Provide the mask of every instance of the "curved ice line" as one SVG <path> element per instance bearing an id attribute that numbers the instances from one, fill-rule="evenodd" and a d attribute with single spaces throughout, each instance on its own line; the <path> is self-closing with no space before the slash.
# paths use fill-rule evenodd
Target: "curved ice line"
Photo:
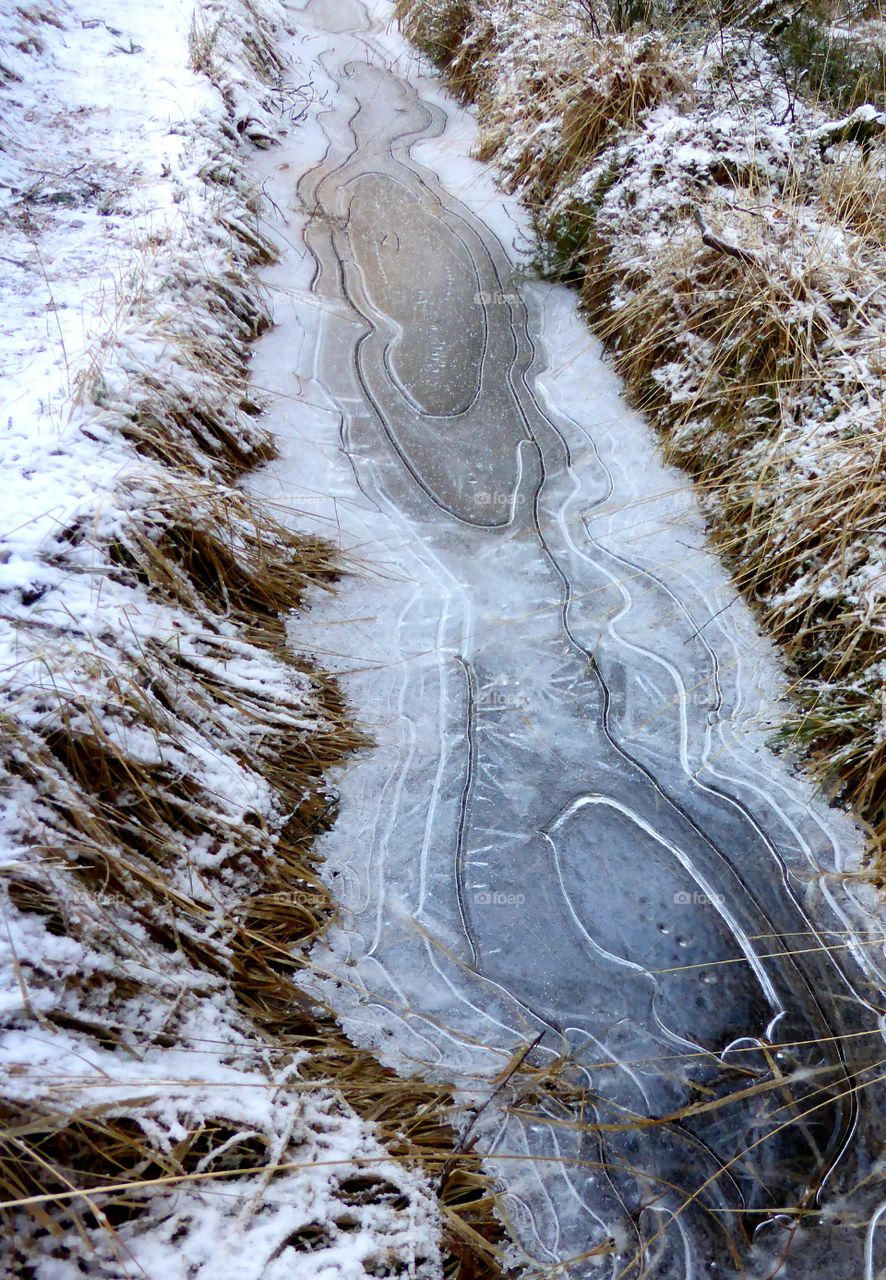
<path id="1" fill-rule="evenodd" d="M 719 777 L 729 785 L 734 786 L 737 784 L 743 786 L 748 785 L 744 777 L 739 778 L 730 776 L 723 776 L 723 774 L 717 774 L 717 777 Z M 695 825 L 691 819 L 688 814 L 682 813 L 681 805 L 672 805 L 673 809 L 677 815 L 682 815 L 690 824 L 696 830 Z M 567 598 L 570 598 L 572 589 L 571 582 L 566 575 L 563 575 L 563 581 L 565 581 L 565 586 Z M 408 136 L 413 137 L 420 136 L 424 133 L 419 128 L 415 128 Z M 767 798 L 768 803 L 766 807 L 776 811 L 777 813 L 777 807 L 774 801 Z M 453 993 L 456 997 L 458 1002 L 463 1005 L 465 1002 L 462 997 L 455 992 L 455 989 L 453 989 Z M 498 988 L 502 990 L 503 995 L 512 1000 L 512 993 L 506 991 L 506 988 Z M 431 123 L 434 123 L 434 115 L 429 108 L 426 113 L 431 121 Z M 565 512 L 565 507 L 561 506 L 560 510 L 561 532 L 561 539 L 562 537 L 562 514 L 564 510 Z M 736 804 L 736 808 L 739 809 L 739 812 L 745 812 L 744 805 Z M 657 790 L 659 790 L 656 781 L 654 777 L 650 777 L 650 782 L 652 782 L 654 787 L 655 785 Z M 753 786 L 749 786 L 749 790 L 755 792 L 755 794 L 759 794 L 758 788 L 754 788 Z M 709 841 L 707 841 L 707 837 L 704 837 L 703 832 L 699 832 L 699 834 L 705 840 L 705 844 L 709 844 Z M 625 643 L 620 639 L 622 638 L 617 636 L 612 639 L 616 639 L 618 643 Z M 478 978 L 480 982 L 484 982 L 483 975 L 478 974 Z M 721 795 L 721 792 L 718 792 L 715 787 L 712 794 L 717 795 Z M 791 895 L 791 900 L 794 902 L 794 906 L 798 905 L 795 901 L 792 892 Z M 575 476 L 571 476 L 572 483 L 576 484 Z M 563 447 L 565 447 L 568 453 L 568 445 L 563 441 Z M 544 837 L 548 839 L 548 844 L 553 844 L 550 837 Z M 444 118 L 443 123 L 443 127 L 446 127 L 446 118 Z M 612 743 L 617 750 L 617 745 L 614 739 Z M 745 818 L 751 817 L 749 813 L 745 813 Z M 320 261 L 319 257 L 315 257 L 315 261 L 321 262 Z M 739 697 L 742 702 L 744 698 L 741 698 L 740 689 L 739 692 Z M 542 484 L 544 484 L 544 466 L 543 469 L 543 477 Z M 809 846 L 807 844 L 804 851 L 809 850 Z M 721 630 L 720 625 L 717 625 L 717 630 L 720 631 Z M 526 366 L 521 366 L 521 377 L 522 375 L 522 370 Z M 541 451 L 543 460 L 544 460 L 544 451 Z M 689 748 L 686 748 L 686 755 L 688 755 Z M 513 518 L 513 505 L 511 511 L 511 515 Z M 538 516 L 538 508 L 536 508 L 536 516 Z M 403 138 L 407 137 L 408 134 L 403 134 Z M 487 1016 L 484 1010 L 483 1012 L 483 1016 Z M 663 795 L 663 799 L 667 799 L 667 797 Z M 790 819 L 784 818 L 785 822 Z M 520 457 L 522 461 L 522 455 L 520 452 Z M 730 643 L 734 644 L 734 641 L 730 641 Z M 681 764 L 684 763 L 681 758 Z M 442 685 L 440 685 L 440 689 L 442 689 Z M 807 859 L 809 855 L 807 851 Z M 438 965 L 434 965 L 436 969 Z M 742 674 L 739 672 L 739 676 Z M 743 761 L 743 766 L 745 763 Z M 798 844 L 800 842 L 798 839 Z"/>
<path id="2" fill-rule="evenodd" d="M 536 523 L 536 530 L 545 548 L 552 563 L 558 570 L 561 574 L 566 590 L 566 600 L 564 606 L 564 622 L 568 633 L 572 635 L 567 623 L 569 603 L 571 599 L 571 583 L 564 570 L 561 569 L 555 555 L 547 546 L 546 541 L 541 532 L 540 526 L 538 522 L 538 504 L 540 500 L 541 491 L 544 485 L 547 473 L 547 469 L 543 460 L 542 465 L 542 480 L 538 490 L 537 489 L 534 505 L 534 511 Z M 527 371 L 530 366 L 523 364 L 520 370 L 520 376 L 535 408 L 542 414 L 542 417 L 547 419 L 547 425 L 560 440 L 562 445 L 566 452 L 567 462 L 567 469 L 571 474 L 572 470 L 569 459 L 569 452 L 568 445 L 564 439 L 558 427 L 543 412 L 538 404 L 533 391 L 527 384 Z M 751 820 L 752 824 L 762 837 L 772 853 L 775 854 L 775 850 L 766 836 L 760 829 L 753 817 L 746 809 L 731 797 L 720 792 L 704 786 L 703 789 L 710 790 L 722 799 L 726 799 L 747 818 Z M 685 751 L 686 737 L 688 734 L 688 728 L 685 717 L 685 709 L 681 704 L 681 719 L 683 730 L 681 745 L 683 748 L 683 755 L 684 771 L 689 773 L 688 757 Z M 525 332 L 532 350 L 534 350 L 534 345 L 531 336 L 528 332 L 528 324 L 525 313 L 525 309 L 523 309 L 519 317 L 521 324 L 521 331 Z M 745 934 L 741 931 L 737 932 L 733 930 L 734 934 L 739 941 L 743 951 L 747 952 L 748 941 Z M 534 438 L 534 434 L 521 404 L 518 403 L 518 407 L 527 429 Z M 774 990 L 769 981 L 768 975 L 764 975 L 764 990 L 768 989 L 771 992 L 773 999 L 777 1000 Z M 786 878 L 786 869 L 781 859 L 779 858 L 782 868 L 783 877 L 785 877 L 785 884 L 788 889 Z M 561 881 L 561 888 L 565 891 L 562 881 L 558 863 L 558 876 Z M 678 688 L 683 686 L 678 674 L 676 678 L 678 684 Z M 571 476 L 574 486 L 578 483 L 573 473 Z M 719 899 L 715 896 L 709 894 L 715 902 L 719 903 Z M 582 930 L 586 934 L 576 916 L 576 922 Z M 544 458 L 544 451 L 539 447 L 542 458 Z M 572 911 L 571 901 L 568 908 Z M 618 748 L 624 754 L 623 748 Z M 693 874 L 690 863 L 690 873 Z M 614 740 L 613 738 L 613 745 L 617 745 Z M 696 875 L 697 882 L 701 883 Z M 512 310 L 512 320 L 514 317 Z M 668 800 L 667 796 L 663 797 Z M 654 579 L 654 575 L 650 575 Z M 512 364 L 512 371 L 514 367 Z M 792 893 L 791 897 L 793 901 Z"/>
<path id="3" fill-rule="evenodd" d="M 874 1275 L 874 1236 L 882 1217 L 886 1211 L 886 1201 L 878 1207 L 878 1208 L 872 1217 L 866 1233 L 865 1248 L 865 1273 L 864 1280 L 880 1280 L 881 1273 Z"/>
<path id="4" fill-rule="evenodd" d="M 482 393 L 484 379 L 483 371 L 488 361 L 489 343 L 489 327 L 484 307 L 482 314 L 484 332 L 483 349 L 478 364 L 478 373 L 475 390 L 471 400 L 464 408 L 443 416 L 428 412 L 415 399 L 396 373 L 391 362 L 391 354 L 398 343 L 386 343 L 383 358 L 384 367 L 391 381 L 412 409 L 421 417 L 433 422 L 453 421 L 468 415 L 476 405 Z M 340 191 L 366 177 L 381 177 L 398 185 L 421 205 L 420 201 L 413 188 L 396 178 L 379 170 L 360 170 Z M 405 332 L 401 324 L 393 317 L 379 310 L 373 302 L 371 293 L 364 285 L 362 292 L 367 303 L 374 313 L 396 330 L 399 342 Z M 482 282 L 469 247 L 460 236 L 454 233 L 463 247 L 473 270 L 478 292 Z M 356 268 L 364 282 L 366 277 L 357 261 Z"/>
<path id="5" fill-rule="evenodd" d="M 398 768 L 393 781 L 393 804 L 387 806 L 388 816 L 379 843 L 374 842 L 370 862 L 376 864 L 376 889 L 377 903 L 375 915 L 375 935 L 367 953 L 370 957 L 374 954 L 380 942 L 383 930 L 383 921 L 385 878 L 385 858 L 409 767 L 415 755 L 415 729 L 411 719 L 405 715 L 405 700 L 408 687 L 408 674 L 404 669 L 400 678 L 398 698 L 397 720 L 402 727 L 406 746 L 405 756 L 400 748 L 397 753 Z"/>
<path id="6" fill-rule="evenodd" d="M 738 921 L 726 907 L 715 887 L 702 875 L 683 851 L 660 834 L 638 814 L 625 805 L 606 796 L 589 793 L 577 797 L 566 806 L 544 833 L 555 848 L 549 834 L 558 830 L 577 812 L 584 807 L 600 805 L 610 808 L 626 817 L 671 854 L 687 872 L 709 899 L 738 943 L 768 1000 L 775 1011 L 782 1011 L 784 1007 L 753 947 Z"/>

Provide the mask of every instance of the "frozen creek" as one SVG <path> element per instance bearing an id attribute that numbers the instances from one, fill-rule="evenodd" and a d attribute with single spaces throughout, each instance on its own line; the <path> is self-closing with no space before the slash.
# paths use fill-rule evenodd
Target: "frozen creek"
<path id="1" fill-rule="evenodd" d="M 311 69 L 317 100 L 259 174 L 277 207 L 281 262 L 267 272 L 278 324 L 256 351 L 255 384 L 270 395 L 281 456 L 255 483 L 300 526 L 339 540 L 354 571 L 334 596 L 318 601 L 294 639 L 342 677 L 349 699 L 376 742 L 339 777 L 340 817 L 321 847 L 343 918 L 314 953 L 313 989 L 334 1007 L 351 1037 L 400 1070 L 452 1082 L 464 1103 L 462 1123 L 498 1181 L 524 1273 L 676 1280 L 704 1275 L 869 1280 L 886 1273 L 886 1231 L 878 1231 L 883 1049 L 878 1008 L 883 945 L 858 880 L 859 834 L 765 748 L 781 680 L 775 660 L 710 549 L 686 479 L 663 465 L 648 427 L 630 410 L 568 292 L 530 277 L 524 216 L 469 156 L 474 128 L 390 28 L 387 4 L 312 0 L 292 10 L 295 58 Z M 497 1090 L 493 1083 L 528 1044 L 523 1068 Z"/>

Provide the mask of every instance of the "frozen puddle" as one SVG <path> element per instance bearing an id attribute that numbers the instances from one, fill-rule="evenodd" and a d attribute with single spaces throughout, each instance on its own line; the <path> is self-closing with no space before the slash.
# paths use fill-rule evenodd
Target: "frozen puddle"
<path id="1" fill-rule="evenodd" d="M 279 325 L 258 347 L 254 380 L 270 393 L 282 457 L 258 479 L 262 491 L 341 542 L 356 572 L 298 628 L 297 642 L 336 670 L 377 743 L 340 777 L 341 817 L 322 847 L 343 918 L 315 954 L 315 990 L 334 1007 L 351 1036 L 403 1070 L 453 1082 L 463 1096 L 465 1127 L 520 1049 L 535 1044 L 519 1072 L 494 1094 L 469 1132 L 502 1185 L 502 1202 L 529 1272 L 620 1277 L 713 1275 L 875 1277 L 886 1264 L 886 1232 L 877 1233 L 882 1049 L 876 1004 L 883 944 L 871 935 L 848 944 L 846 930 L 874 927 L 853 874 L 861 848 L 854 828 L 818 803 L 763 745 L 779 677 L 769 651 L 710 551 L 686 479 L 660 463 L 649 429 L 629 410 L 566 290 L 524 278 L 525 228 L 516 204 L 496 193 L 489 171 L 468 160 L 474 126 L 419 69 L 388 23 L 389 9 L 348 0 L 314 0 L 298 13 L 297 58 L 314 66 L 316 101 L 285 147 L 264 161 L 284 260 L 268 273 Z"/>

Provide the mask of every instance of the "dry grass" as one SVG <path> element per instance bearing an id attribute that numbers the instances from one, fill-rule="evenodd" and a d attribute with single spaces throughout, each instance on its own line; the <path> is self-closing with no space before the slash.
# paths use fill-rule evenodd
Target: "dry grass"
<path id="1" fill-rule="evenodd" d="M 556 193 L 568 186 L 615 136 L 635 125 L 645 111 L 663 101 L 679 100 L 687 88 L 682 68 L 657 37 L 608 35 L 595 42 L 580 40 L 560 20 L 555 5 L 532 12 L 536 21 L 508 32 L 514 43 L 506 44 L 480 18 L 451 64 L 461 84 L 476 92 L 481 130 L 477 153 L 482 160 L 496 159 L 504 170 L 508 190 L 519 192 L 534 211 L 542 210 Z M 495 51 L 506 66 L 500 78 L 493 74 Z"/>
<path id="2" fill-rule="evenodd" d="M 878 871 L 886 834 L 886 745 L 882 737 L 882 662 L 886 629 L 883 594 L 871 580 L 869 604 L 859 603 L 859 580 L 866 571 L 863 548 L 878 545 L 886 509 L 886 416 L 875 374 L 882 339 L 861 308 L 841 314 L 836 300 L 860 295 L 866 286 L 863 247 L 844 272 L 829 259 L 830 226 L 817 239 L 787 201 L 774 228 L 759 213 L 728 210 L 728 227 L 750 258 L 737 259 L 707 245 L 689 231 L 658 254 L 654 271 L 618 280 L 628 301 L 616 311 L 603 314 L 598 279 L 587 284 L 585 296 L 633 399 L 662 430 L 669 456 L 696 476 L 704 488 L 711 522 L 738 584 L 762 614 L 766 627 L 785 648 L 797 673 L 796 708 L 782 733 L 782 742 L 804 750 L 828 790 L 838 784 L 870 825 Z M 802 409 L 824 404 L 828 409 L 811 434 Z M 658 372 L 679 368 L 684 375 L 677 389 Z M 864 226 L 877 225 L 871 205 L 865 206 Z"/>
<path id="3" fill-rule="evenodd" d="M 224 321 L 231 340 L 222 346 L 156 312 L 147 321 L 173 338 L 172 376 L 162 384 L 135 367 L 124 397 L 105 388 L 100 361 L 81 382 L 81 400 L 128 437 L 150 466 L 122 503 L 130 516 L 109 540 L 85 523 L 59 532 L 54 554 L 66 572 L 89 574 L 107 590 L 146 594 L 162 623 L 151 635 L 135 627 L 131 639 L 30 634 L 22 640 L 39 681 L 6 710 L 3 763 L 6 781 L 30 797 L 29 855 L 8 873 L 8 907 L 66 945 L 86 941 L 102 965 L 59 980 L 30 955 L 18 957 L 23 1027 L 48 1035 L 60 1030 L 123 1055 L 176 1043 L 188 1002 L 234 1000 L 253 1037 L 248 1048 L 279 1063 L 307 1050 L 297 1088 L 329 1083 L 378 1128 L 390 1152 L 440 1178 L 450 1273 L 471 1280 L 501 1274 L 500 1230 L 477 1155 L 456 1149 L 453 1094 L 443 1087 L 399 1079 L 346 1041 L 329 1013 L 306 1001 L 295 984 L 307 947 L 336 913 L 312 854 L 313 837 L 335 817 L 325 772 L 362 744 L 332 680 L 293 663 L 284 644 L 285 621 L 306 590 L 329 587 L 338 568 L 328 546 L 296 537 L 229 485 L 243 469 L 270 455 L 270 445 L 244 408 L 248 344 L 268 323 L 250 267 L 266 255 L 249 202 L 235 186 L 226 216 L 237 263 L 228 276 L 182 275 L 190 299 Z M 729 463 L 762 439 L 771 450 L 774 414 L 792 385 L 827 374 L 826 331 L 786 316 L 780 276 L 700 246 L 697 235 L 678 244 L 649 279 L 639 279 L 612 342 L 636 397 L 660 418 L 676 456 L 701 473 L 722 503 L 724 546 L 749 566 L 745 588 L 759 595 L 769 581 L 790 584 L 789 561 L 817 538 L 836 556 L 846 524 L 880 519 L 879 452 L 848 469 L 823 521 L 814 492 L 796 527 L 797 547 L 785 549 L 770 533 L 779 489 L 768 485 L 765 455 L 755 485 Z M 70 1189 L 223 1174 L 274 1165 L 270 1141 L 243 1137 L 220 1117 L 192 1128 L 171 1150 L 160 1142 L 149 1106 L 88 1107 L 48 1084 L 40 1097 L 3 1103 L 0 1170 L 4 1199 L 49 1196 L 8 1217 L 11 1265 L 24 1273 L 34 1238 L 106 1232 L 146 1211 L 137 1188 L 67 1200 Z M 488 146 L 541 209 L 649 106 L 686 88 L 660 42 L 606 38 L 607 73 L 587 88 L 587 69 L 600 51 L 574 50 L 557 81 L 522 50 L 518 96 L 499 95 L 491 61 L 501 50 L 495 31 L 468 1 L 441 6 L 400 0 L 404 23 L 426 52 L 450 66 L 453 85 L 464 97 L 483 97 Z M 828 668 L 817 658 L 807 677 L 823 681 L 795 726 L 875 820 L 884 790 L 883 749 L 858 732 L 860 707 L 833 680 L 871 655 L 870 638 L 842 627 Z M 207 743 L 268 788 L 277 820 L 246 812 L 232 822 L 197 760 Z M 860 163 L 829 175 L 823 198 L 839 218 L 876 241 L 883 216 L 877 183 Z M 677 319 L 714 353 L 688 404 L 672 411 L 652 375 L 679 339 Z M 595 307 L 619 274 L 581 205 L 573 249 Z M 583 1112 L 586 1099 L 527 1067 L 519 1083 L 520 1106 L 563 1094 L 564 1124 Z M 192 40 L 192 59 L 224 83 L 223 35 L 210 5 Z M 525 101 L 538 102 L 537 127 L 556 116 L 556 146 L 546 147 L 542 131 L 512 147 L 508 126 Z M 695 427 L 700 406 L 736 431 L 727 461 Z M 272 83 L 280 71 L 270 35 L 257 24 L 249 50 L 254 69 Z M 153 963 L 156 956 L 186 957 L 196 983 L 184 996 Z M 240 117 L 230 129 L 265 146 L 271 134 L 263 122 Z M 808 618 L 806 630 L 833 638 L 841 625 L 837 601 L 834 618 Z M 182 846 L 202 840 L 212 856 L 205 865 L 183 865 Z M 771 617 L 789 644 L 798 631 L 792 604 Z M 229 191 L 230 159 L 221 156 L 206 178 Z M 369 1174 L 351 1191 L 356 1198 L 383 1194 Z M 689 284 L 665 299 L 660 284 L 675 272 Z M 800 273 L 791 288 L 820 288 L 816 275 Z M 257 678 L 272 662 L 271 686 Z M 145 1024 L 136 1044 L 128 1027 Z"/>
<path id="4" fill-rule="evenodd" d="M 820 193 L 822 202 L 837 224 L 849 226 L 866 240 L 876 245 L 886 244 L 886 180 L 883 151 L 882 146 L 872 151 L 860 152 L 855 148 L 844 157 L 840 163 L 826 166 L 821 174 Z"/>
<path id="5" fill-rule="evenodd" d="M 395 15 L 405 34 L 429 57 L 435 62 L 447 66 L 455 61 L 473 14 L 469 0 L 441 0 L 440 4 L 434 0 L 396 0 Z"/>
<path id="6" fill-rule="evenodd" d="M 188 34 L 189 64 L 195 72 L 206 75 L 210 79 L 218 74 L 216 55 L 216 48 L 222 32 L 223 22 L 219 17 L 212 21 L 204 10 L 195 9 L 192 15 Z"/>
<path id="7" fill-rule="evenodd" d="M 198 678 L 152 651 L 113 707 L 105 703 L 100 724 L 87 703 L 64 706 L 66 728 L 46 736 L 6 724 L 7 775 L 24 781 L 41 800 L 41 841 L 28 864 L 7 880 L 8 898 L 17 911 L 40 917 L 54 936 L 83 942 L 113 961 L 98 990 L 68 980 L 66 1005 L 76 993 L 77 1017 L 72 1021 L 61 1008 L 39 1018 L 45 1035 L 54 1027 L 85 1032 L 85 1042 L 130 1051 L 177 1043 L 175 1009 L 162 1023 L 159 1036 L 136 1036 L 118 1025 L 132 1008 L 170 1005 L 170 993 L 150 980 L 132 978 L 132 952 L 119 937 L 146 936 L 145 963 L 158 944 L 171 957 L 185 958 L 217 997 L 230 987 L 244 1016 L 275 1062 L 308 1052 L 298 1076 L 303 1088 L 319 1082 L 338 1091 L 361 1116 L 374 1123 L 390 1153 L 439 1177 L 457 1144 L 449 1121 L 455 1104 L 446 1088 L 398 1078 L 345 1039 L 331 1015 L 304 999 L 295 984 L 307 948 L 336 913 L 312 855 L 313 841 L 334 817 L 334 804 L 322 786 L 325 771 L 360 744 L 333 684 L 320 677 L 323 721 L 307 732 L 286 722 L 305 720 L 300 706 L 248 704 L 235 691 Z M 5 1199 L 50 1195 L 33 1208 L 31 1230 L 61 1232 L 78 1220 L 84 1231 L 105 1226 L 84 1197 L 73 1207 L 50 1198 L 55 1191 L 156 1178 L 182 1178 L 213 1167 L 235 1172 L 274 1162 L 270 1141 L 231 1143 L 237 1132 L 220 1120 L 165 1153 L 137 1106 L 75 1109 L 54 1101 L 60 1082 L 53 1081 L 44 1103 L 10 1103 L 0 1106 L 0 1186 Z M 161 738 L 182 733 L 184 691 L 207 740 L 224 739 L 230 710 L 254 719 L 262 731 L 260 756 L 250 753 L 250 764 L 268 778 L 289 817 L 276 834 L 262 823 L 220 826 L 216 797 L 200 793 L 192 777 L 146 767 L 120 750 L 106 728 L 120 714 Z M 496 1246 L 499 1236 L 489 1183 L 470 1158 L 457 1165 L 442 1191 L 449 1275 L 499 1275 Z M 209 877 L 194 872 L 196 891 L 184 890 L 179 872 L 183 837 L 211 837 L 226 853 Z M 101 1214 L 117 1225 L 145 1211 L 143 1198 L 125 1190 L 101 1201 Z M 265 607 L 243 615 L 244 627 L 280 653 Z M 303 583 L 313 566 L 312 554 L 297 545 L 292 575 Z M 46 978 L 22 957 L 23 982 L 34 999 Z M 11 1218 L 9 1239 L 23 1258 L 29 1253 L 21 1218 Z M 225 883 L 245 863 L 250 868 L 246 892 L 231 894 Z M 201 593 L 207 614 L 218 607 L 214 566 Z M 174 726 L 163 707 L 176 685 Z M 328 575 L 328 556 L 322 551 L 317 567 L 322 578 Z M 221 929 L 217 899 L 227 904 Z M 221 1166 L 212 1156 L 225 1148 Z"/>

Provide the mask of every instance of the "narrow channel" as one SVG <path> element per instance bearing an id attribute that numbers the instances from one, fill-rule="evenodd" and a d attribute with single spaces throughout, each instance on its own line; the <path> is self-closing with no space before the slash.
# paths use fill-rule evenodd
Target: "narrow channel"
<path id="1" fill-rule="evenodd" d="M 465 1103 L 461 1123 L 496 1178 L 524 1273 L 669 1279 L 707 1276 L 875 1278 L 886 1261 L 878 1233 L 883 1053 L 877 1001 L 882 945 L 858 871 L 861 836 L 766 746 L 783 680 L 770 650 L 705 539 L 704 524 L 687 479 L 663 464 L 650 430 L 628 406 L 567 290 L 533 277 L 526 217 L 469 155 L 473 123 L 399 40 L 387 5 L 313 0 L 292 12 L 296 58 L 313 68 L 310 109 L 261 175 L 277 206 L 281 262 L 267 272 L 278 321 L 255 355 L 255 385 L 269 393 L 281 457 L 259 480 L 261 490 L 340 542 L 351 570 L 336 597 L 317 603 L 298 641 L 342 675 L 352 705 L 376 743 L 340 775 L 340 818 L 321 846 L 343 918 L 315 951 L 312 989 L 335 1009 L 349 1035 L 399 1069 L 454 1083 Z M 507 1068 L 531 1045 L 517 1073 Z"/>

